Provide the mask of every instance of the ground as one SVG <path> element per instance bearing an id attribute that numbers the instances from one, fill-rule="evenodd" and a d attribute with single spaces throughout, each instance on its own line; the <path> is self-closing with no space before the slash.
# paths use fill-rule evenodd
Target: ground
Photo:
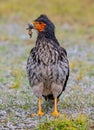
<path id="1" fill-rule="evenodd" d="M 41 117 L 30 117 L 30 113 L 37 112 L 37 98 L 33 95 L 31 87 L 29 85 L 26 72 L 26 68 L 27 58 L 29 54 L 31 48 L 35 45 L 36 33 L 34 31 L 33 36 L 31 40 L 27 34 L 26 27 L 26 25 L 21 25 L 14 23 L 6 23 L 8 24 L 1 23 L 0 28 L 0 130 L 17 129 L 27 130 L 37 128 L 38 124 L 47 120 L 55 119 L 53 118 L 55 117 L 51 116 L 51 113 L 53 109 L 51 102 L 50 105 L 46 100 L 45 102 L 43 98 L 43 102 L 42 107 L 45 112 L 45 116 Z M 56 25 L 56 34 L 61 46 L 65 47 L 68 53 L 68 57 L 70 64 L 70 75 L 68 83 L 65 91 L 60 98 L 60 100 L 58 103 L 58 109 L 63 117 L 63 115 L 73 116 L 74 117 L 78 115 L 85 114 L 88 118 L 90 122 L 92 127 L 90 128 L 93 130 L 94 122 L 94 38 L 92 35 L 94 32 L 94 27 L 89 27 L 85 28 L 83 27 L 79 27 L 75 25 L 74 26 L 67 23 L 60 25 Z"/>

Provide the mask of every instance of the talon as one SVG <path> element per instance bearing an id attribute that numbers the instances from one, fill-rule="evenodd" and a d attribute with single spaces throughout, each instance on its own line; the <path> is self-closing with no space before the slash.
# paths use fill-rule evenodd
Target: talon
<path id="1" fill-rule="evenodd" d="M 44 112 L 40 111 L 38 113 L 39 116 L 43 116 L 44 114 Z"/>
<path id="2" fill-rule="evenodd" d="M 33 117 L 37 115 L 38 114 L 32 114 L 29 116 Z"/>
<path id="3" fill-rule="evenodd" d="M 55 111 L 51 113 L 53 114 L 52 115 L 56 116 L 60 116 L 60 113 L 56 111 Z"/>
<path id="4" fill-rule="evenodd" d="M 31 117 L 38 116 L 43 116 L 44 114 L 45 113 L 41 111 L 36 114 L 32 114 L 30 115 Z"/>

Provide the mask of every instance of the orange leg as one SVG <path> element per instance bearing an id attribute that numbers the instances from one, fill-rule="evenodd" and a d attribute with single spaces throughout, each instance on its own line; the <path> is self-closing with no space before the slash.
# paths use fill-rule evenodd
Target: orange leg
<path id="1" fill-rule="evenodd" d="M 38 108 L 39 106 L 38 114 L 39 116 L 43 116 L 45 114 L 42 112 L 41 103 L 41 99 L 39 97 L 38 102 Z"/>
<path id="2" fill-rule="evenodd" d="M 53 110 L 52 115 L 57 116 L 59 116 L 60 115 L 57 109 L 57 98 L 55 98 L 54 101 L 54 112 Z"/>
<path id="3" fill-rule="evenodd" d="M 38 102 L 38 113 L 37 114 L 33 114 L 30 116 L 37 116 L 35 115 L 43 116 L 44 114 L 44 112 L 42 112 L 41 103 L 41 99 L 39 97 Z"/>

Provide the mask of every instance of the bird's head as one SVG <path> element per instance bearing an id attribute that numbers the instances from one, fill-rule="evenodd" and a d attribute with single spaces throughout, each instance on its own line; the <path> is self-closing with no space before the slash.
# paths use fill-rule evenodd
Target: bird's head
<path id="1" fill-rule="evenodd" d="M 54 33 L 55 26 L 54 25 L 46 15 L 43 14 L 41 15 L 36 19 L 33 21 L 32 28 L 33 29 L 37 30 L 39 32 L 48 32 L 53 31 Z"/>
<path id="2" fill-rule="evenodd" d="M 41 35 L 42 37 L 43 35 L 47 38 L 52 39 L 58 43 L 58 42 L 55 36 L 55 27 L 53 23 L 46 15 L 42 14 L 38 17 L 38 18 L 33 21 L 33 24 L 27 24 L 29 25 L 27 29 L 30 30 L 30 33 L 32 29 L 33 29 L 37 30 L 39 35 L 38 36 L 39 39 Z M 30 35 L 31 37 L 31 34 Z"/>
<path id="3" fill-rule="evenodd" d="M 36 19 L 35 19 L 33 23 L 34 29 L 35 29 L 40 32 L 45 32 L 54 30 L 52 31 L 54 31 L 55 26 L 54 25 L 47 16 L 42 14 L 43 15 L 41 15 Z"/>

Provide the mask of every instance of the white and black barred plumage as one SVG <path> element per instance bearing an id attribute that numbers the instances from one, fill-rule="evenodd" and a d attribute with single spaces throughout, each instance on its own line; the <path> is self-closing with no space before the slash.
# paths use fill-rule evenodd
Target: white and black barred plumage
<path id="1" fill-rule="evenodd" d="M 32 88 L 35 95 L 36 96 L 40 98 L 43 96 L 46 99 L 52 99 L 55 97 L 59 97 L 65 89 L 69 75 L 69 63 L 67 57 L 67 53 L 65 49 L 60 46 L 55 36 L 55 29 L 54 24 L 50 21 L 46 15 L 42 15 L 34 21 L 43 22 L 46 24 L 45 30 L 41 32 L 38 31 L 38 36 L 37 38 L 35 47 L 31 50 L 27 63 L 27 71 L 29 82 Z"/>

